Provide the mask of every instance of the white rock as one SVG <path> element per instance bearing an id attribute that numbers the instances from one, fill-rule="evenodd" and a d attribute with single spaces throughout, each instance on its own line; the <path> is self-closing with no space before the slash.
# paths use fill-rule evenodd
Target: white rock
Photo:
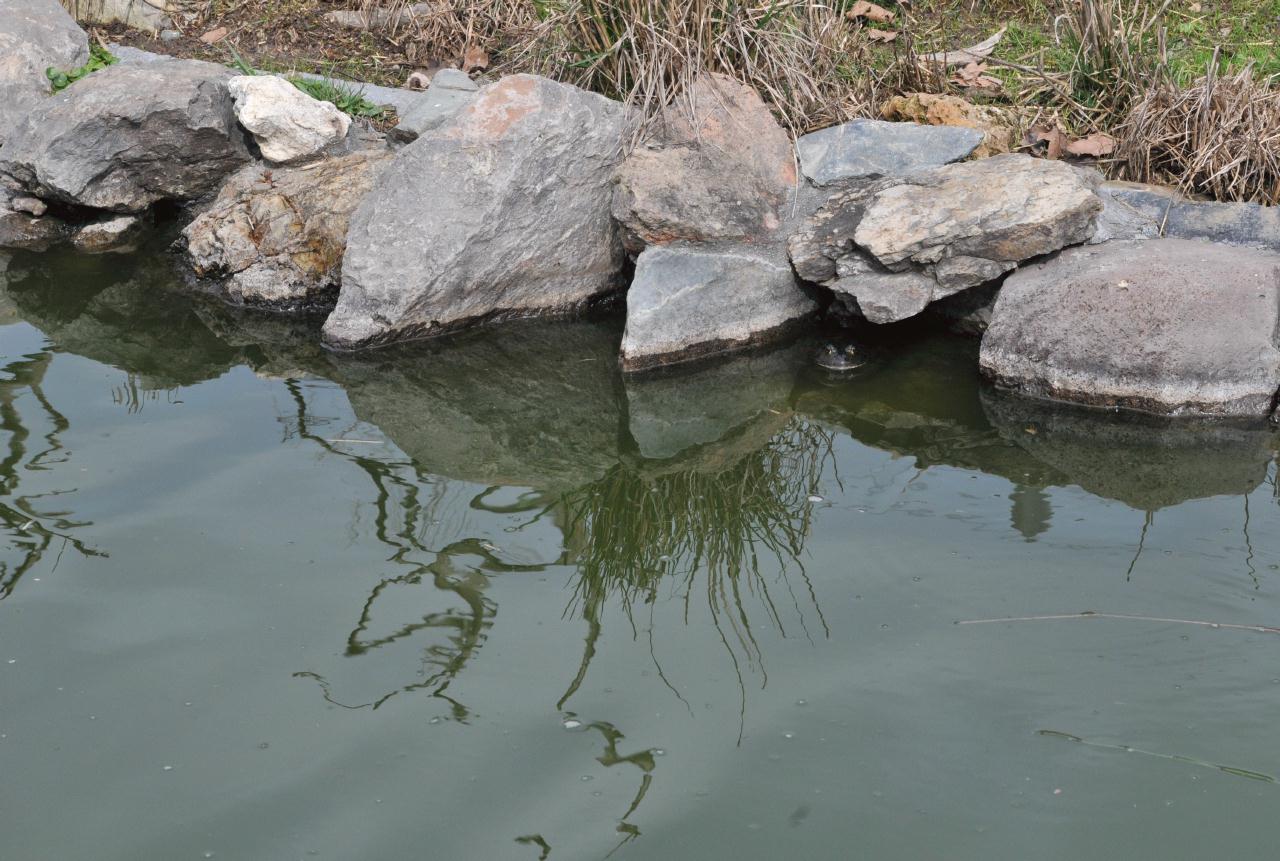
<path id="1" fill-rule="evenodd" d="M 228 83 L 234 101 L 236 116 L 242 126 L 252 133 L 265 159 L 280 164 L 300 161 L 318 153 L 347 134 L 351 119 L 331 103 L 318 101 L 300 90 L 288 81 L 274 76 L 237 76 Z"/>

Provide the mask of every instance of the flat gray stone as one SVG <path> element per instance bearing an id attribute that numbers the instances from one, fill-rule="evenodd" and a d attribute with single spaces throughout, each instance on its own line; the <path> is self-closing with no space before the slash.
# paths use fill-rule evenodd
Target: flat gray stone
<path id="1" fill-rule="evenodd" d="M 86 35 L 57 0 L 0 0 L 0 94 L 0 144 L 4 143 L 12 128 L 53 91 L 45 73 L 48 66 L 68 70 L 84 65 L 90 52 Z"/>
<path id="2" fill-rule="evenodd" d="M 475 99 L 479 87 L 468 75 L 457 69 L 447 68 L 436 72 L 429 87 L 413 107 L 399 116 L 399 123 L 392 132 L 392 136 L 398 140 L 411 141 L 444 123 Z"/>
<path id="3" fill-rule="evenodd" d="M 859 119 L 804 135 L 797 140 L 796 147 L 802 172 L 811 181 L 819 185 L 827 185 L 844 180 L 870 176 L 901 176 L 921 169 L 938 166 L 966 159 L 983 142 L 983 133 L 977 129 L 949 126 L 934 126 L 903 122 Z"/>
<path id="4" fill-rule="evenodd" d="M 1280 381 L 1280 351 L 1274 338 L 1280 321 L 1280 253 L 1181 239 L 1151 239 L 1069 249 L 1055 258 L 1013 273 L 1002 286 L 979 355 L 983 373 L 999 385 L 1030 395 L 1099 406 L 1122 407 L 1169 415 L 1269 416 Z"/>
<path id="5" fill-rule="evenodd" d="M 1211 240 L 1220 243 L 1267 248 L 1280 251 L 1280 208 L 1248 203 L 1219 203 L 1188 199 L 1174 188 L 1133 183 L 1107 182 L 1098 189 L 1104 205 L 1092 243 L 1117 240 L 1165 237 Z"/>
<path id="6" fill-rule="evenodd" d="M 634 371 L 753 346 L 771 340 L 796 321 L 817 310 L 814 301 L 799 287 L 781 245 L 711 244 L 676 244 L 648 247 L 637 259 L 635 276 L 627 295 L 627 321 L 621 349 L 623 371 Z"/>

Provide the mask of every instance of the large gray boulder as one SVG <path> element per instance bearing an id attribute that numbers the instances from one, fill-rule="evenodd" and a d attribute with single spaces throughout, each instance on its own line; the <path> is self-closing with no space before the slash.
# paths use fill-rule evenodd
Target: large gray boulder
<path id="1" fill-rule="evenodd" d="M 1275 341 L 1280 318 L 1280 253 L 1178 239 L 1155 239 L 1070 249 L 1055 258 L 1016 273 L 1004 282 L 981 346 L 980 361 L 983 373 L 997 384 L 1030 395 L 1109 407 L 1123 407 L 1170 415 L 1269 416 L 1280 384 L 1280 350 Z"/>
<path id="2" fill-rule="evenodd" d="M 635 371 L 726 352 L 766 342 L 785 332 L 792 324 L 817 310 L 814 301 L 798 286 L 781 244 L 751 245 L 682 244 L 648 247 L 637 259 L 635 276 L 627 294 L 627 323 L 621 347 L 621 360 L 624 371 Z"/>
<path id="3" fill-rule="evenodd" d="M 1261 247 L 1280 251 L 1280 208 L 1248 203 L 1222 203 L 1189 199 L 1173 188 L 1126 182 L 1106 182 L 1098 189 L 1104 205 L 1092 243 L 1116 240 L 1153 238 L 1162 236 L 1174 238 L 1203 239 L 1221 243 Z"/>
<path id="4" fill-rule="evenodd" d="M 231 72 L 217 65 L 196 61 L 173 60 L 143 65 L 115 66 L 99 71 L 40 103 L 15 129 L 0 153 L 0 174 L 6 174 L 24 190 L 46 200 L 125 213 L 137 213 L 164 199 L 190 200 L 214 190 L 226 175 L 251 159 L 241 129 L 237 126 L 227 85 Z"/>
<path id="5" fill-rule="evenodd" d="M 337 349 L 353 349 L 399 339 L 433 335 L 488 319 L 569 312 L 615 287 L 624 258 L 616 228 L 609 215 L 612 176 L 618 163 L 625 122 L 623 106 L 606 98 L 536 76 L 515 75 L 487 88 L 452 121 L 403 148 L 352 217 L 338 305 L 324 326 L 324 342 Z"/>
<path id="6" fill-rule="evenodd" d="M 790 137 L 778 124 L 765 104 L 752 88 L 721 75 L 706 74 L 696 79 L 685 96 L 663 110 L 640 144 L 620 166 L 613 206 L 614 215 L 624 227 L 628 248 L 635 253 L 647 245 L 679 241 L 705 241 L 760 237 L 779 228 L 785 217 L 784 207 L 795 195 L 797 177 Z"/>
<path id="7" fill-rule="evenodd" d="M 63 70 L 79 67 L 88 60 L 89 49 L 86 35 L 57 0 L 0 0 L 0 94 L 0 146 L 4 143 L 13 127 L 53 91 L 45 72 L 51 66 Z"/>
<path id="8" fill-rule="evenodd" d="M 1102 178 L 1096 172 L 1079 170 L 1059 162 L 1008 154 L 977 161 L 934 168 L 905 177 L 868 182 L 837 193 L 789 237 L 789 254 L 800 278 L 829 286 L 843 302 L 857 306 L 872 323 L 888 323 L 912 317 L 933 302 L 969 288 L 994 281 L 1023 261 L 1090 239 L 1102 203 L 1095 191 Z"/>
<path id="9" fill-rule="evenodd" d="M 965 159 L 983 143 L 984 135 L 980 129 L 951 126 L 935 126 L 904 122 L 859 119 L 804 135 L 797 140 L 796 149 L 803 174 L 816 185 L 824 186 L 851 179 L 872 176 L 899 176 Z"/>
<path id="10" fill-rule="evenodd" d="M 184 229 L 181 240 L 188 260 L 198 276 L 214 280 L 221 296 L 229 302 L 285 311 L 332 307 L 336 296 L 351 215 L 392 158 L 386 149 L 369 149 L 299 167 L 269 169 L 253 164 L 234 174 L 221 189 L 213 204 Z"/>

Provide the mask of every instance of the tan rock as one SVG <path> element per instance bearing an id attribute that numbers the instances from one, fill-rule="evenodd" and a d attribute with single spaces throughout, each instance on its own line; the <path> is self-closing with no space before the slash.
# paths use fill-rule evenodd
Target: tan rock
<path id="1" fill-rule="evenodd" d="M 725 76 L 708 73 L 695 81 L 686 97 L 666 109 L 647 138 L 630 154 L 618 171 L 618 186 L 613 203 L 614 216 L 626 227 L 628 246 L 634 251 L 647 245 L 681 240 L 694 241 L 756 237 L 777 229 L 781 222 L 780 210 L 798 181 L 791 139 L 753 89 Z"/>
<path id="2" fill-rule="evenodd" d="M 982 158 L 1016 150 L 1020 123 L 1016 112 L 991 106 L 977 105 L 954 95 L 916 93 L 893 97 L 882 106 L 881 115 L 885 120 L 908 121 L 926 124 L 973 128 L 984 132 L 984 141 L 973 154 L 972 158 Z"/>
<path id="3" fill-rule="evenodd" d="M 198 276 L 223 279 L 224 297 L 235 303 L 292 310 L 331 303 L 339 279 L 350 216 L 392 157 L 386 150 L 367 150 L 297 168 L 265 169 L 256 164 L 236 173 L 222 189 L 212 206 L 182 232 L 188 258 Z"/>

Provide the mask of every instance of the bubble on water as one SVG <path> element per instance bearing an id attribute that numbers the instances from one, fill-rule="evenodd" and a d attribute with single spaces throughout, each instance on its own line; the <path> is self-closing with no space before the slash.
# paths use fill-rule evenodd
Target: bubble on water
<path id="1" fill-rule="evenodd" d="M 567 730 L 573 730 L 581 727 L 583 722 L 570 718 L 564 720 L 562 725 Z"/>
<path id="2" fill-rule="evenodd" d="M 919 576 L 913 576 L 912 578 L 913 582 L 921 582 L 922 578 Z"/>
<path id="3" fill-rule="evenodd" d="M 264 741 L 258 744 L 258 749 L 262 750 L 266 750 L 270 747 L 269 743 Z"/>
<path id="4" fill-rule="evenodd" d="M 601 797 L 604 793 L 600 790 L 593 790 L 590 794 L 594 797 Z"/>
<path id="5" fill-rule="evenodd" d="M 431 725 L 438 725 L 441 721 L 441 717 L 436 716 L 429 719 L 428 723 Z"/>
<path id="6" fill-rule="evenodd" d="M 755 831 L 760 830 L 761 826 L 760 823 L 752 822 L 747 825 L 748 830 Z"/>
<path id="7" fill-rule="evenodd" d="M 793 739 L 796 733 L 788 731 L 783 733 L 783 737 L 786 739 Z"/>
<path id="8" fill-rule="evenodd" d="M 1212 623 L 1211 622 L 1210 627 L 1216 629 L 1220 627 L 1221 626 L 1217 623 Z"/>
<path id="9" fill-rule="evenodd" d="M 588 782 L 594 779 L 594 776 L 587 774 L 589 775 L 582 775 L 579 779 L 583 782 Z"/>
<path id="10" fill-rule="evenodd" d="M 796 705 L 802 707 L 808 704 L 805 699 L 799 699 L 796 701 Z"/>
<path id="11" fill-rule="evenodd" d="M 811 503 L 820 503 L 825 501 L 824 498 L 818 495 L 810 495 L 807 500 Z"/>
<path id="12" fill-rule="evenodd" d="M 169 772 L 173 770 L 174 770 L 174 766 L 170 765 L 166 765 L 162 767 L 162 771 Z"/>
<path id="13" fill-rule="evenodd" d="M 10 659 L 6 662 L 11 665 L 16 663 L 16 659 Z"/>
<path id="14" fill-rule="evenodd" d="M 202 854 L 202 858 L 209 859 L 215 857 L 215 853 L 211 851 L 207 851 Z"/>
<path id="15" fill-rule="evenodd" d="M 882 623 L 880 626 L 881 629 L 887 629 L 889 628 L 889 624 L 887 623 Z"/>
<path id="16" fill-rule="evenodd" d="M 665 749 L 659 748 L 653 748 L 650 752 L 655 756 L 665 756 L 666 754 Z"/>

